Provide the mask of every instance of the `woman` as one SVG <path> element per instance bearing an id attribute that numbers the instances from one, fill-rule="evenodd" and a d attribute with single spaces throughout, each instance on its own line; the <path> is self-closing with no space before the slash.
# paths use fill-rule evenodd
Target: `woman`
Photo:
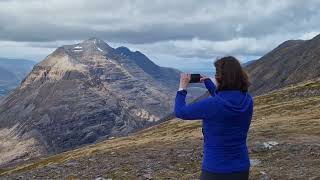
<path id="1" fill-rule="evenodd" d="M 202 165 L 201 180 L 213 179 L 224 180 L 224 179 L 237 180 L 248 179 L 250 164 L 246 140 L 249 127 L 251 122 L 253 110 L 253 101 L 251 95 L 247 92 L 250 85 L 247 75 L 242 68 L 238 60 L 232 56 L 228 56 L 217 60 L 214 64 L 216 69 L 216 73 L 215 78 L 217 83 L 217 87 L 209 78 L 202 76 L 201 82 L 204 82 L 211 96 L 197 102 L 186 105 L 185 99 L 187 94 L 187 89 L 190 79 L 190 74 L 181 74 L 179 91 L 177 91 L 175 105 L 175 113 L 176 117 L 187 120 L 191 120 L 202 119 L 202 131 L 204 138 L 204 153 Z"/>

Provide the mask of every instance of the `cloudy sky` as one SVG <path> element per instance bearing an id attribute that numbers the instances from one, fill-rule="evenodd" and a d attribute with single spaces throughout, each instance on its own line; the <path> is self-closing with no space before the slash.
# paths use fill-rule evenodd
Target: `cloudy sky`
<path id="1" fill-rule="evenodd" d="M 320 33 L 320 0 L 314 0 L 237 0 L 200 0 L 77 0 L 0 0 L 0 57 L 23 58 L 40 61 L 57 47 L 66 44 L 72 44 L 93 37 L 101 38 L 114 47 L 124 45 L 133 50 L 140 50 L 158 64 L 165 66 L 169 66 L 181 68 L 206 68 L 212 65 L 213 59 L 226 55 L 233 55 L 240 58 L 242 62 L 258 58 L 274 48 L 282 42 L 289 39 L 309 39 Z"/>

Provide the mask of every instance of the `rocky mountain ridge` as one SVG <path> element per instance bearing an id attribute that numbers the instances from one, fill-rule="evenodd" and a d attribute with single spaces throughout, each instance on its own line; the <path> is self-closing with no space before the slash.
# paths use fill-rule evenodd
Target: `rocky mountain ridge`
<path id="1" fill-rule="evenodd" d="M 249 74 L 252 84 L 250 91 L 254 94 L 258 95 L 293 84 L 295 84 L 307 80 L 315 78 L 320 77 L 320 35 L 319 35 L 309 40 L 289 40 L 281 44 L 273 50 L 254 62 L 245 67 Z"/>
<path id="2" fill-rule="evenodd" d="M 179 71 L 174 69 L 160 67 L 152 63 L 147 57 L 140 53 L 128 51 L 121 54 L 121 49 L 115 49 L 111 47 L 102 40 L 95 38 L 91 38 L 81 43 L 59 47 L 42 61 L 35 65 L 31 73 L 24 79 L 19 87 L 9 96 L 0 103 L 0 129 L 8 140 L 16 141 L 20 139 L 26 142 L 34 143 L 34 147 L 28 143 L 17 152 L 15 156 L 21 156 L 26 153 L 35 154 L 58 153 L 81 145 L 95 142 L 109 137 L 125 135 L 135 130 L 157 121 L 173 109 L 174 96 L 178 85 Z M 7 162 L 16 158 L 11 155 L 1 151 L 3 159 L 7 159 Z M 165 84 L 168 73 L 170 77 L 170 83 Z M 152 67 L 145 67 L 143 64 L 152 65 Z M 24 150 L 31 147 L 32 152 Z M 2 148 L 3 151 L 12 147 Z"/>

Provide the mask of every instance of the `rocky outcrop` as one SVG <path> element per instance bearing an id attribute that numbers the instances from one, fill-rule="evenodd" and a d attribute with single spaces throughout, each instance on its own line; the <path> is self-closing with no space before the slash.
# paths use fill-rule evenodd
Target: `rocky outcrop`
<path id="1" fill-rule="evenodd" d="M 135 130 L 157 121 L 168 113 L 172 111 L 175 93 L 178 86 L 179 71 L 169 68 L 163 68 L 156 65 L 140 52 L 132 52 L 126 48 L 126 53 L 119 49 L 114 49 L 100 39 L 92 38 L 78 44 L 60 47 L 42 61 L 34 66 L 32 71 L 15 91 L 0 104 L 0 129 L 12 128 L 11 136 L 24 136 L 36 139 L 43 146 L 47 153 L 56 153 L 112 136 L 125 135 Z M 169 79 L 167 84 L 165 79 Z"/>

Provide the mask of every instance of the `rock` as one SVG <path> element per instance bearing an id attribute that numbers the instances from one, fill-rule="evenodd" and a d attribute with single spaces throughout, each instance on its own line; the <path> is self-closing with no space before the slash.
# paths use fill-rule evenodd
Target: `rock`
<path id="1" fill-rule="evenodd" d="M 144 174 L 143 177 L 147 179 L 152 179 L 152 175 L 150 174 Z"/>
<path id="2" fill-rule="evenodd" d="M 253 147 L 252 150 L 254 152 L 261 152 L 269 150 L 273 148 L 273 147 L 278 145 L 279 143 L 275 141 L 269 141 L 265 142 L 256 142 Z"/>
<path id="3" fill-rule="evenodd" d="M 250 159 L 250 162 L 251 166 L 257 166 L 261 164 L 261 161 L 258 159 Z"/>
<path id="4" fill-rule="evenodd" d="M 260 180 L 269 180 L 270 179 L 267 174 L 266 172 L 262 171 L 260 171 L 261 176 Z"/>
<path id="5" fill-rule="evenodd" d="M 102 177 L 98 177 L 94 179 L 97 180 L 112 180 L 110 179 L 106 179 Z"/>
<path id="6" fill-rule="evenodd" d="M 63 165 L 68 166 L 74 167 L 79 165 L 79 163 L 77 162 L 67 162 Z"/>
<path id="7" fill-rule="evenodd" d="M 319 176 L 316 176 L 308 178 L 308 180 L 320 180 L 320 177 Z"/>
<path id="8" fill-rule="evenodd" d="M 88 160 L 93 162 L 96 161 L 96 158 L 89 158 Z"/>
<path id="9" fill-rule="evenodd" d="M 263 143 L 255 143 L 253 147 L 252 148 L 252 152 L 259 152 L 266 151 L 267 150 L 265 146 L 264 147 Z"/>
<path id="10" fill-rule="evenodd" d="M 278 145 L 279 143 L 275 141 L 267 141 L 269 142 L 264 142 L 263 144 L 266 148 L 270 149 L 274 146 Z"/>

